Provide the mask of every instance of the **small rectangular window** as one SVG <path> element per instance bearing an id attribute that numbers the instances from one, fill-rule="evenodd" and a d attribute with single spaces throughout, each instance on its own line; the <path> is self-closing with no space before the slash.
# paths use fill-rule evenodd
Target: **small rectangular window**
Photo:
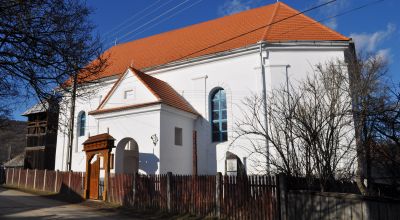
<path id="1" fill-rule="evenodd" d="M 124 92 L 124 99 L 126 99 L 133 98 L 134 92 L 133 90 L 127 90 L 125 91 Z"/>
<path id="2" fill-rule="evenodd" d="M 175 145 L 180 146 L 182 146 L 182 128 L 176 127 L 175 128 Z"/>

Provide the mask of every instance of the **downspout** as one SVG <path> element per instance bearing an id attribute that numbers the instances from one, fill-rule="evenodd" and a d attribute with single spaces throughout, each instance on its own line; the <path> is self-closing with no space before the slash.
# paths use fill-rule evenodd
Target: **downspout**
<path id="1" fill-rule="evenodd" d="M 267 103 L 266 84 L 266 76 L 264 63 L 263 50 L 263 46 L 267 42 L 263 41 L 259 41 L 260 47 L 259 48 L 260 60 L 261 69 L 262 81 L 262 89 L 263 103 L 265 130 L 267 134 L 266 136 L 268 136 L 269 131 L 268 126 L 268 118 Z M 268 137 L 265 138 L 266 158 L 266 166 L 267 174 L 270 175 L 270 155 L 269 142 Z"/>

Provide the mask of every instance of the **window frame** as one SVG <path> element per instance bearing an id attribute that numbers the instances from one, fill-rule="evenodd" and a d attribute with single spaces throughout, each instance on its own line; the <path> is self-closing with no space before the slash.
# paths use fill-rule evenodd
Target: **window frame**
<path id="1" fill-rule="evenodd" d="M 183 129 L 179 127 L 176 127 L 175 125 L 174 132 L 174 145 L 177 146 L 183 146 Z M 180 135 L 179 137 L 177 136 L 178 132 L 176 131 L 179 131 Z"/>
<path id="2" fill-rule="evenodd" d="M 85 111 L 81 111 L 78 115 L 78 137 L 80 137 L 85 136 L 86 128 L 86 115 Z"/>
<path id="3" fill-rule="evenodd" d="M 228 140 L 228 130 L 227 107 L 226 91 L 222 88 L 217 88 L 212 91 L 210 98 L 210 116 L 211 132 L 211 136 L 212 142 L 224 142 Z"/>

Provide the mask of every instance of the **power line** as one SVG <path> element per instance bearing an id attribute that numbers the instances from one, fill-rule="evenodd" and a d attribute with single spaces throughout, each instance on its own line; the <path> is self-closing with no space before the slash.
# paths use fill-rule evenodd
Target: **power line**
<path id="1" fill-rule="evenodd" d="M 290 32 L 299 30 L 310 26 L 316 23 L 320 23 L 328 20 L 342 16 L 350 13 L 361 9 L 366 7 L 385 1 L 383 0 L 379 0 L 371 2 L 370 2 L 357 7 L 355 7 L 349 10 L 345 11 L 342 12 L 335 15 L 326 17 L 322 19 L 316 21 L 310 24 L 306 25 L 303 26 L 295 29 L 289 30 L 288 31 L 279 33 L 280 34 L 286 34 Z"/>
<path id="2" fill-rule="evenodd" d="M 122 39 L 126 37 L 130 34 L 145 26 L 150 23 L 156 20 L 166 14 L 172 11 L 189 1 L 190 0 L 186 0 L 181 3 L 171 8 L 163 13 L 162 13 L 158 16 L 152 19 L 131 31 L 130 31 L 119 38 Z"/>
<path id="3" fill-rule="evenodd" d="M 212 45 L 196 51 L 176 59 L 169 61 L 169 63 L 178 61 L 185 58 L 189 57 L 193 55 L 209 49 L 215 47 L 219 45 L 236 39 L 264 28 L 271 26 L 286 20 L 305 13 L 319 8 L 337 1 L 338 0 L 332 0 L 327 2 L 326 2 L 310 8 L 287 17 L 281 19 L 270 23 L 266 25 L 263 25 L 259 27 L 246 32 L 230 38 Z M 148 69 L 151 70 L 156 68 L 160 65 L 152 67 L 152 68 Z"/>
<path id="4" fill-rule="evenodd" d="M 204 0 L 200 0 L 196 2 L 195 2 L 192 4 L 180 10 L 169 16 L 154 24 L 148 27 L 143 30 L 136 33 L 132 36 L 130 37 L 132 38 L 150 29 L 167 20 L 188 9 L 194 6 L 203 1 Z"/>
<path id="5" fill-rule="evenodd" d="M 147 7 L 138 13 L 136 13 L 132 16 L 125 20 L 121 23 L 110 30 L 103 34 L 103 36 L 106 36 L 113 32 L 113 31 L 117 29 L 128 22 L 129 21 L 133 19 L 134 18 L 135 18 L 152 7 L 156 4 L 162 0 L 157 0 L 157 1 Z M 117 33 L 113 33 L 111 36 L 115 35 Z M 117 32 L 118 34 L 118 31 Z"/>

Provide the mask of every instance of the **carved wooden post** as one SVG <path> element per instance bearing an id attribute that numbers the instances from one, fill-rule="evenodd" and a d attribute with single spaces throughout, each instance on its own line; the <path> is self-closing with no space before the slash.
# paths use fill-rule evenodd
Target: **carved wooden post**
<path id="1" fill-rule="evenodd" d="M 82 196 L 86 199 L 89 198 L 91 193 L 90 188 L 90 184 L 91 168 L 90 161 L 94 155 L 102 155 L 103 159 L 103 166 L 105 173 L 104 177 L 103 200 L 106 201 L 108 197 L 108 186 L 109 182 L 110 164 L 110 153 L 113 147 L 114 147 L 114 143 L 115 139 L 107 133 L 103 133 L 105 134 L 101 134 L 89 137 L 83 144 L 84 145 L 83 149 L 86 153 L 86 161 L 85 188 Z"/>
<path id="2" fill-rule="evenodd" d="M 90 181 L 89 177 L 90 179 L 89 162 L 90 164 L 91 155 L 87 153 L 86 156 L 86 168 L 85 177 L 85 181 L 84 185 L 85 183 L 84 189 L 83 198 L 86 199 L 89 197 L 88 193 L 88 189 L 90 182 L 88 181 Z"/>
<path id="3" fill-rule="evenodd" d="M 103 201 L 107 201 L 108 191 L 109 176 L 110 170 L 110 155 L 111 149 L 107 149 L 106 151 L 105 149 L 105 155 L 103 155 L 104 159 L 104 163 L 103 166 L 105 170 L 104 184 L 103 189 Z"/>

